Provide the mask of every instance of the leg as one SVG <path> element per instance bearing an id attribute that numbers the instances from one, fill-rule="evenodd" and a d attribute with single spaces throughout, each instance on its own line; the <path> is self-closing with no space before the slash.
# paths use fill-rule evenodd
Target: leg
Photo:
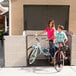
<path id="1" fill-rule="evenodd" d="M 50 54 L 50 59 L 51 63 L 55 62 L 54 61 L 54 59 L 55 47 L 53 43 L 53 41 L 49 41 L 49 46 L 50 46 L 49 50 Z M 53 61 L 51 61 L 51 60 L 52 60 Z"/>
<path id="2" fill-rule="evenodd" d="M 52 49 L 53 41 L 50 40 L 49 43 L 49 47 L 50 59 L 52 55 Z"/>

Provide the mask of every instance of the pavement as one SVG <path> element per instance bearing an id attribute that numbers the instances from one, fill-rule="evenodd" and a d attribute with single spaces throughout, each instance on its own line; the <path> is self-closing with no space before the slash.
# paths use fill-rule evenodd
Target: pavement
<path id="1" fill-rule="evenodd" d="M 48 76 L 50 75 L 55 76 L 76 76 L 76 66 L 64 66 L 61 72 L 57 72 L 54 68 L 55 67 L 25 67 L 11 68 L 0 68 L 0 76 L 43 76 L 41 75 L 45 76 L 47 75 Z"/>
<path id="2" fill-rule="evenodd" d="M 4 66 L 4 52 L 1 40 L 0 41 L 0 67 Z"/>

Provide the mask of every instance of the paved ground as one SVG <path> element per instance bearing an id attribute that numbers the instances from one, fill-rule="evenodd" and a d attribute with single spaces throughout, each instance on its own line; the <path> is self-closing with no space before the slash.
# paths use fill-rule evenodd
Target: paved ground
<path id="1" fill-rule="evenodd" d="M 52 67 L 30 67 L 16 68 L 0 68 L 0 76 L 39 76 L 43 75 L 44 76 L 48 75 L 49 76 L 49 75 L 56 76 L 69 76 L 67 75 L 72 76 L 76 76 L 76 66 L 72 67 L 74 66 L 64 66 L 63 70 L 60 72 L 56 72 L 56 70 Z"/>
<path id="2" fill-rule="evenodd" d="M 3 65 L 4 61 L 4 52 L 1 40 L 0 41 L 0 66 L 1 68 L 4 64 Z"/>
<path id="3" fill-rule="evenodd" d="M 31 65 L 27 65 L 30 66 L 49 66 L 47 67 L 52 66 L 53 66 L 53 64 L 49 64 L 49 63 L 48 59 L 36 59 L 34 63 Z M 65 60 L 65 65 L 68 65 L 66 66 L 70 65 L 70 62 L 68 60 Z"/>

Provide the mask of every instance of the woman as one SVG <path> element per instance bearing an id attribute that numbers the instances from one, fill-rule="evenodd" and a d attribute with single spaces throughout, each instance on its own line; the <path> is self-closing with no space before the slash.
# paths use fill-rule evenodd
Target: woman
<path id="1" fill-rule="evenodd" d="M 54 44 L 53 44 L 55 37 L 55 24 L 54 20 L 49 20 L 48 25 L 48 27 L 43 31 L 35 35 L 36 36 L 38 36 L 45 33 L 46 31 L 47 33 L 47 37 L 48 37 L 47 41 L 49 41 L 49 45 L 50 47 L 49 52 L 50 52 L 52 56 L 53 57 L 54 57 L 54 49 L 53 48 Z M 52 62 L 51 62 L 52 64 L 54 59 L 52 58 Z"/>

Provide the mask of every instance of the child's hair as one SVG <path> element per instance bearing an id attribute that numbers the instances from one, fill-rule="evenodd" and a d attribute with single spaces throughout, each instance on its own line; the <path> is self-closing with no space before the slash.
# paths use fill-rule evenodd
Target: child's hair
<path id="1" fill-rule="evenodd" d="M 50 28 L 55 27 L 55 23 L 53 19 L 51 19 L 50 21 L 49 19 L 48 26 L 49 28 L 50 26 L 50 22 L 52 22 L 53 20 L 52 27 Z"/>
<path id="2" fill-rule="evenodd" d="M 62 30 L 64 30 L 64 26 L 62 25 L 58 25 L 58 29 L 59 28 Z"/>

